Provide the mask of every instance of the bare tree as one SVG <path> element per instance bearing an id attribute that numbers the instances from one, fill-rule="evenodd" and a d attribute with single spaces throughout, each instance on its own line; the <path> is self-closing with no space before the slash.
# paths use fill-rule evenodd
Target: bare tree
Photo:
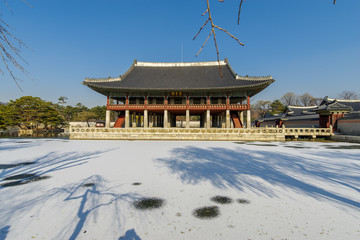
<path id="1" fill-rule="evenodd" d="M 213 38 L 215 45 L 217 55 L 217 59 L 219 63 L 219 68 L 221 76 L 221 70 L 219 54 L 219 51 L 216 37 L 215 33 L 215 29 L 217 29 L 226 33 L 231 37 L 237 41 L 240 45 L 244 46 L 244 44 L 239 41 L 234 35 L 230 34 L 227 30 L 220 27 L 214 24 L 213 18 L 212 18 L 210 10 L 210 5 L 209 0 L 206 0 L 207 5 L 207 9 L 206 10 L 202 15 L 203 16 L 208 13 L 208 18 L 202 26 L 198 32 L 193 39 L 194 40 L 205 26 L 210 22 L 211 26 L 211 30 L 210 33 L 202 46 L 196 55 L 197 56 L 202 50 L 206 44 L 211 35 L 213 35 Z M 245 0 L 239 0 L 238 14 L 238 18 L 237 22 L 238 26 L 240 21 L 240 16 L 242 9 L 243 3 L 244 5 Z M 333 4 L 335 5 L 337 0 L 333 0 Z M 217 0 L 220 2 L 224 2 L 226 0 Z"/>
<path id="2" fill-rule="evenodd" d="M 319 106 L 323 100 L 323 98 L 313 98 L 310 103 L 311 106 Z"/>
<path id="3" fill-rule="evenodd" d="M 313 96 L 308 93 L 304 93 L 304 94 L 297 97 L 299 104 L 300 105 L 305 106 L 309 106 L 311 105 L 314 98 Z"/>
<path id="4" fill-rule="evenodd" d="M 357 95 L 354 91 L 344 90 L 343 92 L 339 94 L 339 98 L 342 99 L 348 99 L 346 100 L 357 99 L 358 97 L 358 93 Z"/>
<path id="5" fill-rule="evenodd" d="M 219 68 L 221 76 L 222 76 L 220 62 L 218 46 L 216 38 L 215 29 L 217 29 L 224 32 L 237 41 L 240 45 L 244 46 L 244 44 L 239 41 L 238 38 L 237 38 L 226 30 L 214 24 L 213 17 L 212 19 L 211 13 L 209 0 L 206 0 L 207 4 L 207 8 L 203 14 L 201 15 L 203 16 L 207 14 L 208 16 L 207 20 L 205 22 L 200 29 L 193 39 L 194 40 L 195 40 L 205 26 L 206 26 L 209 22 L 211 26 L 211 30 L 209 34 L 204 43 L 196 55 L 197 57 L 202 50 L 206 44 L 208 40 L 211 36 L 212 34 L 214 41 L 217 54 L 217 60 L 219 64 Z M 221 2 L 223 2 L 223 0 L 218 0 Z"/>
<path id="6" fill-rule="evenodd" d="M 272 102 L 270 101 L 264 101 L 260 100 L 256 102 L 253 107 L 254 113 L 255 114 L 254 117 L 259 118 L 263 118 L 266 114 L 271 108 L 271 106 L 270 106 Z"/>
<path id="7" fill-rule="evenodd" d="M 296 105 L 297 103 L 297 97 L 293 92 L 289 92 L 285 94 L 281 97 L 282 98 L 280 100 L 283 104 L 288 106 L 292 105 Z"/>
<path id="8" fill-rule="evenodd" d="M 14 35 L 10 32 L 11 27 L 0 17 L 0 53 L 1 59 L 3 64 L 0 67 L 0 73 L 4 74 L 5 69 L 10 75 L 20 90 L 21 90 L 19 83 L 20 79 L 15 76 L 13 70 L 18 70 L 30 78 L 29 74 L 20 62 L 27 64 L 27 62 L 21 57 L 22 47 L 27 47 L 24 43 Z M 7 0 L 3 0 L 8 9 L 10 9 L 8 5 Z M 25 0 L 21 0 L 25 3 L 29 5 Z"/>

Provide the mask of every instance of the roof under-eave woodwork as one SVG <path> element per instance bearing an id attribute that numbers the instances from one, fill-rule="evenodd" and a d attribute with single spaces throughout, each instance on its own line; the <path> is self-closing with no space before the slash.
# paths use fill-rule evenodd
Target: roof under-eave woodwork
<path id="1" fill-rule="evenodd" d="M 254 94 L 262 90 L 275 81 L 271 76 L 263 77 L 241 77 L 236 74 L 226 60 L 220 62 L 222 78 L 220 74 L 218 62 L 173 63 L 154 63 L 138 62 L 135 60 L 131 67 L 127 71 L 124 75 L 117 78 L 93 79 L 85 79 L 83 84 L 102 94 L 106 92 L 127 90 L 128 91 L 145 91 L 180 90 L 185 91 L 208 90 L 226 90 L 224 89 L 235 90 L 245 89 L 253 90 Z"/>

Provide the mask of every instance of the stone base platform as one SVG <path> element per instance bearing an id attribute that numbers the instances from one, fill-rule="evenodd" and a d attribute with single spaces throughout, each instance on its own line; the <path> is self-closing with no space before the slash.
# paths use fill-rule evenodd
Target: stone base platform
<path id="1" fill-rule="evenodd" d="M 70 127 L 70 139 L 116 140 L 169 140 L 204 141 L 285 141 L 285 139 L 289 137 L 296 139 L 299 137 L 309 137 L 310 139 L 314 139 L 318 136 L 331 136 L 331 129 L 321 128 L 270 128 L 233 129 L 215 128 L 208 129 L 200 128 L 139 128 L 102 128 Z"/>

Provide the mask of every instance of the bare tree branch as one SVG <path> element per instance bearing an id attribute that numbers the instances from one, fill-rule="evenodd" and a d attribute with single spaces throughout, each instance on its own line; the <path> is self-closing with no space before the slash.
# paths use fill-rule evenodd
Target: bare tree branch
<path id="1" fill-rule="evenodd" d="M 240 19 L 240 15 L 243 2 L 243 0 L 241 0 L 239 5 L 238 18 L 237 24 L 239 25 Z"/>
<path id="2" fill-rule="evenodd" d="M 196 55 L 196 57 L 197 57 L 204 47 L 206 43 L 212 34 L 212 31 L 211 31 L 204 43 L 201 48 Z"/>
<path id="3" fill-rule="evenodd" d="M 218 26 L 213 26 L 216 28 L 226 33 L 231 37 L 237 41 L 240 45 L 244 46 L 244 44 L 239 41 L 238 38 L 237 38 L 231 34 L 226 30 Z"/>
<path id="4" fill-rule="evenodd" d="M 14 69 L 21 71 L 24 75 L 31 79 L 31 78 L 26 70 L 23 66 L 19 61 L 24 62 L 22 63 L 28 64 L 25 60 L 21 55 L 22 51 L 21 48 L 26 46 L 23 42 L 12 34 L 9 29 L 13 29 L 0 17 L 0 54 L 3 64 L 3 68 L 7 70 L 13 80 L 19 89 L 22 90 L 19 84 L 20 79 L 15 76 L 13 70 Z M 10 8 L 6 0 L 4 2 L 11 13 Z M 2 68 L 0 64 L 0 73 L 5 74 Z M 31 7 L 32 7 L 27 1 L 23 0 L 22 1 Z"/>
<path id="5" fill-rule="evenodd" d="M 214 42 L 216 50 L 217 56 L 217 60 L 219 64 L 219 69 L 221 77 L 222 77 L 220 60 L 219 55 L 219 51 L 216 36 L 215 29 L 217 29 L 224 32 L 236 41 L 242 46 L 244 46 L 244 44 L 243 43 L 239 41 L 239 39 L 230 33 L 225 29 L 215 25 L 213 19 L 211 15 L 210 6 L 209 0 L 206 0 L 207 6 L 207 7 L 205 11 L 201 16 L 203 16 L 208 13 L 208 18 L 194 37 L 193 40 L 195 40 L 201 32 L 206 25 L 210 22 L 211 24 L 211 30 L 208 36 L 200 49 L 197 53 L 196 56 L 198 56 L 199 55 L 206 44 L 211 35 L 213 35 Z M 240 20 L 240 16 L 243 4 L 246 0 L 238 0 L 240 1 L 239 5 L 238 14 L 238 19 L 237 24 L 239 25 Z M 333 4 L 336 4 L 336 0 L 333 0 Z M 224 0 L 223 0 L 219 0 L 217 1 L 224 2 Z"/>
<path id="6" fill-rule="evenodd" d="M 224 32 L 237 41 L 240 45 L 244 46 L 244 44 L 240 42 L 238 38 L 231 34 L 226 30 L 214 24 L 211 13 L 210 9 L 210 5 L 209 0 L 206 0 L 207 4 L 207 8 L 205 11 L 202 15 L 203 16 L 208 13 L 208 17 L 204 24 L 202 25 L 200 29 L 197 33 L 193 39 L 194 41 L 206 25 L 210 22 L 211 26 L 211 30 L 209 34 L 204 43 L 196 55 L 197 57 L 206 44 L 211 35 L 213 35 L 214 42 L 216 50 L 217 56 L 217 60 L 219 64 L 219 69 L 221 77 L 222 77 L 221 66 L 220 62 L 219 51 L 216 36 L 215 29 L 217 29 Z M 223 2 L 223 0 L 218 0 L 221 2 Z"/>
<path id="7" fill-rule="evenodd" d="M 203 28 L 205 25 L 206 27 L 206 25 L 209 21 L 211 19 L 207 19 L 206 21 L 200 29 L 193 39 L 194 41 L 199 34 Z"/>
<path id="8" fill-rule="evenodd" d="M 242 4 L 246 1 L 244 0 L 240 0 L 239 8 L 237 9 L 239 9 L 238 12 L 238 19 L 237 24 L 239 25 L 240 20 L 240 16 L 242 7 Z M 333 0 L 333 4 L 335 5 L 336 4 L 336 0 Z"/>

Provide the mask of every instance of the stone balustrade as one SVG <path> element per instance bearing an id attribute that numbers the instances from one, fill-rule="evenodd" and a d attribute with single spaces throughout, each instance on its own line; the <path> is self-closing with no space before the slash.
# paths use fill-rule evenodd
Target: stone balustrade
<path id="1" fill-rule="evenodd" d="M 306 137 L 314 140 L 317 137 L 330 137 L 332 134 L 332 128 L 267 128 L 269 127 L 261 128 L 240 129 L 228 128 L 212 128 L 208 129 L 200 128 L 107 128 L 85 127 L 74 127 L 70 126 L 70 139 L 102 139 L 135 140 L 206 140 L 219 141 L 223 140 L 236 141 L 283 141 L 287 138 L 297 139 L 299 137 Z"/>

